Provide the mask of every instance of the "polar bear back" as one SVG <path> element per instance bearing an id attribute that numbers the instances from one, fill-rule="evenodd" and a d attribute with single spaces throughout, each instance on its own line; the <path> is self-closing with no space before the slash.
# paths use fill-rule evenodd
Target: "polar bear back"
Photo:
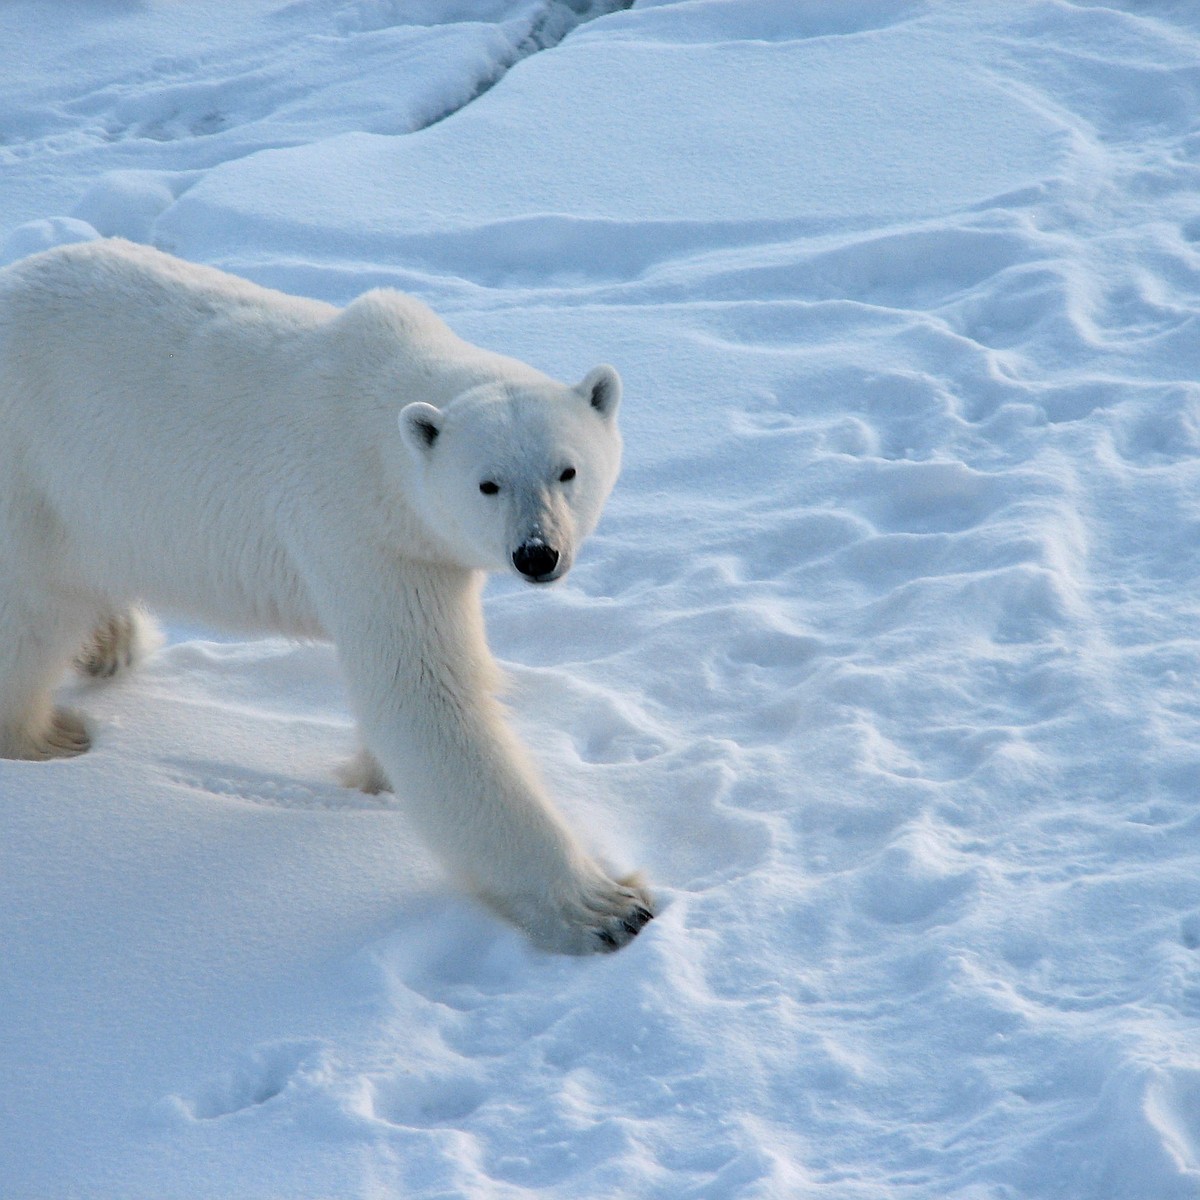
<path id="1" fill-rule="evenodd" d="M 97 591 L 127 592 L 148 602 L 205 615 L 220 610 L 226 623 L 313 633 L 317 624 L 289 561 L 308 506 L 358 513 L 388 511 L 402 539 L 420 540 L 417 530 L 405 526 L 403 490 L 388 489 L 380 457 L 395 431 L 395 412 L 404 399 L 406 369 L 419 370 L 418 356 L 397 346 L 395 319 L 389 333 L 371 326 L 349 345 L 338 319 L 351 311 L 269 290 L 230 275 L 115 239 L 64 247 L 29 258 L 0 273 L 0 473 L 20 484 L 5 495 L 36 497 L 44 518 L 56 527 L 57 569 L 73 568 Z M 423 304 L 396 299 L 395 309 L 430 335 L 458 341 Z M 388 468 L 404 470 L 404 457 L 397 452 Z"/>

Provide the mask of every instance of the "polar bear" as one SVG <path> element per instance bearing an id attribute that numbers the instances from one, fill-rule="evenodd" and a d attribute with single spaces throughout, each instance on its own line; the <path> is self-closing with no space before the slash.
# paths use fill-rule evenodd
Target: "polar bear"
<path id="1" fill-rule="evenodd" d="M 146 640 L 142 602 L 237 629 L 332 640 L 343 670 L 363 747 L 349 780 L 370 790 L 394 779 L 433 850 L 469 889 L 547 949 L 574 954 L 615 949 L 631 940 L 652 916 L 651 898 L 638 878 L 615 879 L 583 850 L 549 799 L 495 699 L 499 675 L 485 640 L 481 596 L 485 571 L 510 570 L 539 586 L 561 577 L 594 525 L 618 473 L 621 443 L 615 420 L 622 386 L 614 369 L 601 365 L 573 387 L 460 339 L 421 302 L 391 291 L 369 291 L 345 308 L 286 295 L 121 239 L 107 239 L 46 250 L 0 273 L 0 757 L 41 759 L 82 753 L 90 742 L 80 717 L 53 706 L 52 689 L 69 661 L 100 677 L 131 663 Z"/>

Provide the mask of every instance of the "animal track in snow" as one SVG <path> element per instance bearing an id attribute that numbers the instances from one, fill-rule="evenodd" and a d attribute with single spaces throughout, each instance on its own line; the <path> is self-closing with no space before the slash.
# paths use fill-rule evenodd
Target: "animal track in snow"
<path id="1" fill-rule="evenodd" d="M 1193 950 L 1200 949 L 1200 912 L 1192 912 L 1182 919 L 1180 931 L 1180 941 L 1188 949 Z"/>
<path id="2" fill-rule="evenodd" d="M 944 831 L 930 819 L 920 819 L 897 837 L 859 872 L 859 904 L 865 914 L 877 921 L 889 924 L 944 923 L 956 919 L 963 903 L 979 886 L 980 869 L 949 845 Z"/>
<path id="3" fill-rule="evenodd" d="M 218 762 L 187 761 L 174 764 L 168 776 L 172 782 L 222 800 L 234 800 L 272 808 L 307 810 L 374 809 L 387 808 L 391 802 L 390 797 L 371 796 L 330 783 L 327 789 L 309 785 L 295 779 L 269 773 L 234 767 Z"/>
<path id="4" fill-rule="evenodd" d="M 955 533 L 980 524 L 1000 508 L 1018 497 L 1023 482 L 1015 472 L 1005 476 L 990 475 L 954 461 L 924 462 L 864 462 L 855 473 L 855 488 L 861 496 L 860 504 L 881 531 L 911 533 Z"/>
<path id="5" fill-rule="evenodd" d="M 487 1090 L 482 1083 L 465 1076 L 425 1075 L 404 1071 L 390 1076 L 371 1080 L 369 1086 L 369 1110 L 374 1117 L 388 1124 L 411 1127 L 428 1127 L 456 1123 L 471 1115 L 487 1098 Z"/>
<path id="6" fill-rule="evenodd" d="M 284 1041 L 261 1047 L 251 1053 L 242 1063 L 201 1089 L 193 1100 L 181 1099 L 182 1107 L 196 1119 L 206 1121 L 218 1119 L 261 1106 L 277 1098 L 303 1078 L 320 1074 L 324 1066 L 321 1043 L 302 1041 Z"/>

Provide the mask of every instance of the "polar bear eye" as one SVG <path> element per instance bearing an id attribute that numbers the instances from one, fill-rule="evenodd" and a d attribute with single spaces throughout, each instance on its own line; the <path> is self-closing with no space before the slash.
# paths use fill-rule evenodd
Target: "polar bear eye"
<path id="1" fill-rule="evenodd" d="M 572 467 L 568 467 L 563 471 L 559 477 L 560 482 L 568 482 L 576 477 L 576 470 Z"/>
<path id="2" fill-rule="evenodd" d="M 484 480 L 479 485 L 480 492 L 486 495 L 496 495 L 500 490 L 499 485 L 495 482 L 491 480 Z"/>

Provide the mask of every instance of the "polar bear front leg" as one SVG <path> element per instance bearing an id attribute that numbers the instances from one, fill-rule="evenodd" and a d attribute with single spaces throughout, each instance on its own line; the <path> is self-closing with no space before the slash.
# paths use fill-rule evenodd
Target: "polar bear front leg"
<path id="1" fill-rule="evenodd" d="M 483 637 L 479 581 L 464 571 L 419 566 L 398 580 L 388 608 L 342 624 L 336 639 L 366 746 L 413 814 L 432 849 L 473 892 L 548 950 L 576 954 L 613 950 L 629 942 L 652 917 L 652 900 L 638 879 L 615 880 L 583 850 L 551 802 L 492 694 L 496 674 Z"/>

